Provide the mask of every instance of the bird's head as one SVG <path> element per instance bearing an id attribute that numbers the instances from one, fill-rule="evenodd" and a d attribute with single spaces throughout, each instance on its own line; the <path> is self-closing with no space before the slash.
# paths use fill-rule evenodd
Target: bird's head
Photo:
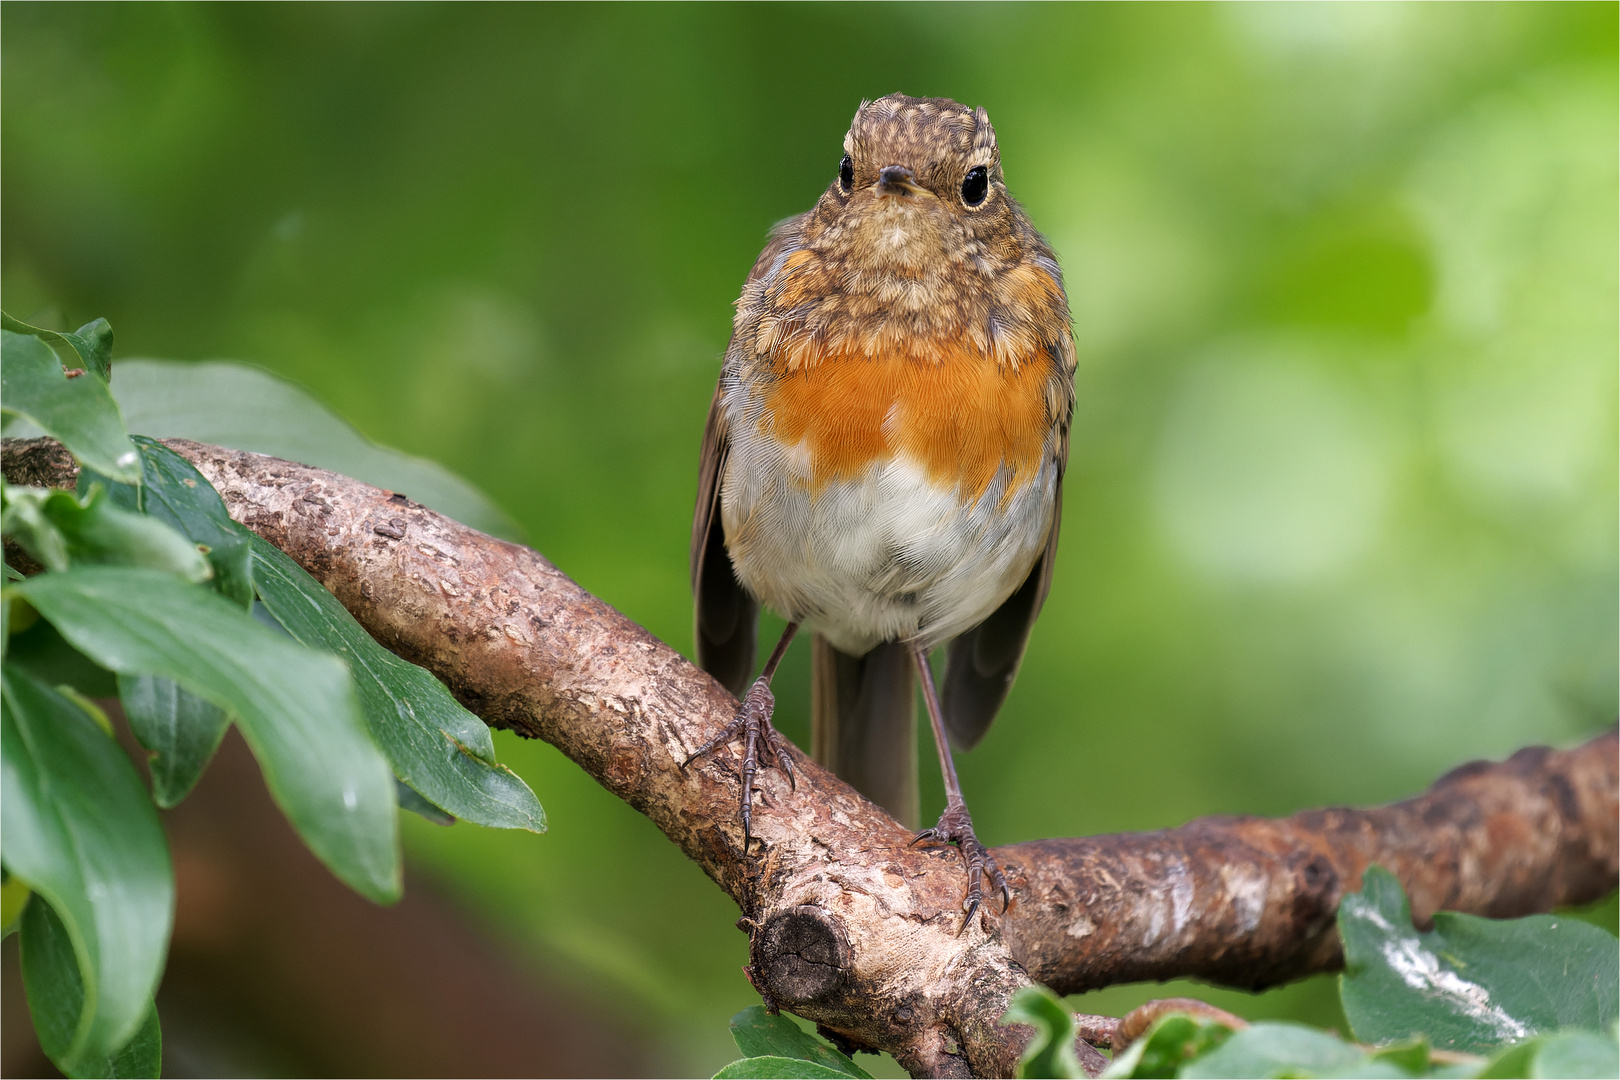
<path id="1" fill-rule="evenodd" d="M 819 248 L 843 255 L 852 269 L 911 277 L 946 263 L 968 264 L 1016 258 L 1017 243 L 1031 228 L 1005 186 L 994 130 L 984 109 L 972 109 L 945 98 L 917 98 L 896 94 L 861 104 L 846 137 L 838 173 L 819 201 L 807 234 Z"/>
<path id="2" fill-rule="evenodd" d="M 773 256 L 742 293 L 735 330 L 761 354 L 791 370 L 835 353 L 938 355 L 944 343 L 1016 365 L 1049 343 L 1069 341 L 1069 314 L 1060 271 L 1052 251 L 1006 188 L 994 130 L 984 109 L 971 109 L 950 99 L 892 95 L 860 105 L 846 139 L 837 175 L 810 212 L 780 225 Z"/>

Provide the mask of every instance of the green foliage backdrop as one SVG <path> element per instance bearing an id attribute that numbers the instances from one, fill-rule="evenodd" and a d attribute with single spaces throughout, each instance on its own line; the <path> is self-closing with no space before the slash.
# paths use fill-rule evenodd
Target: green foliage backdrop
<path id="1" fill-rule="evenodd" d="M 63 330 L 104 315 L 118 331 L 116 356 L 248 359 L 305 384 L 374 439 L 445 463 L 493 494 L 548 557 L 667 641 L 689 647 L 686 547 L 698 441 L 738 287 L 771 222 L 806 208 L 835 173 L 843 130 L 860 99 L 898 90 L 984 104 L 998 127 L 1008 180 L 1064 260 L 1082 357 L 1057 581 L 1017 689 L 983 747 L 959 763 L 981 833 L 990 842 L 1174 824 L 1209 812 L 1270 812 L 1407 795 L 1453 764 L 1535 742 L 1570 743 L 1616 716 L 1616 5 L 1134 6 L 5 6 L 3 12 L 3 302 L 16 316 Z M 599 992 L 628 992 L 667 1024 L 680 1072 L 710 1069 L 732 1056 L 722 1020 L 752 1000 L 730 904 L 656 832 L 548 748 L 500 736 L 500 755 L 543 796 L 549 836 L 405 823 L 407 851 L 539 963 Z M 1334 1022 L 1331 988 L 1306 985 L 1263 999 L 1219 998 L 1239 1012 Z M 784 729 L 805 740 L 806 657 L 795 653 L 778 685 Z M 1119 990 L 1087 1007 L 1124 1008 L 1149 991 Z"/>

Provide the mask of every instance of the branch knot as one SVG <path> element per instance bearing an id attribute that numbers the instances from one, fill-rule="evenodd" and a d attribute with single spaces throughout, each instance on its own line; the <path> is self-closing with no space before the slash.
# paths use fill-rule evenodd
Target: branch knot
<path id="1" fill-rule="evenodd" d="M 819 906 L 802 905 L 774 912 L 751 939 L 752 965 L 777 1001 L 790 1005 L 803 1005 L 829 998 L 846 984 L 850 957 L 847 935 L 836 919 Z"/>

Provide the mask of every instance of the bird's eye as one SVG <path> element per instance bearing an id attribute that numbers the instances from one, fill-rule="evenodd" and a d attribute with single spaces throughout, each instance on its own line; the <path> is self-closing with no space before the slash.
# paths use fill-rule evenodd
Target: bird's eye
<path id="1" fill-rule="evenodd" d="M 962 185 L 962 199 L 967 206 L 974 207 L 984 203 L 988 193 L 988 175 L 986 167 L 978 166 L 968 171 Z"/>
<path id="2" fill-rule="evenodd" d="M 851 191 L 853 183 L 853 164 L 850 156 L 846 154 L 841 160 L 839 168 L 839 181 L 841 189 L 847 194 Z"/>

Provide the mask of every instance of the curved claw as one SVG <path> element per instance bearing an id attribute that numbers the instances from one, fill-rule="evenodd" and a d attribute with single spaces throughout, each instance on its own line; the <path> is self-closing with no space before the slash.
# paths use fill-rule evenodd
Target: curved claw
<path id="1" fill-rule="evenodd" d="M 972 898 L 966 905 L 966 912 L 963 920 L 957 931 L 955 936 L 960 937 L 967 927 L 972 922 L 973 918 L 980 906 L 980 898 Z"/>
<path id="2" fill-rule="evenodd" d="M 790 788 L 796 792 L 796 772 L 791 757 L 786 748 L 779 739 L 773 739 L 773 748 L 778 766 L 787 776 L 790 782 Z"/>
<path id="3" fill-rule="evenodd" d="M 740 816 L 744 832 L 744 853 L 751 848 L 754 839 L 751 829 L 751 802 L 755 776 L 760 767 L 775 765 L 786 773 L 792 787 L 796 792 L 796 771 L 784 740 L 769 723 L 774 701 L 767 684 L 762 680 L 756 682 L 745 695 L 734 719 L 719 733 L 679 763 L 683 773 L 690 763 L 707 755 L 732 739 L 742 736 L 744 744 L 740 769 Z M 768 750 L 768 756 L 762 757 L 762 750 Z"/>
<path id="4" fill-rule="evenodd" d="M 743 722 L 739 719 L 735 719 L 718 734 L 681 761 L 679 766 L 684 772 L 692 761 L 705 756 L 734 737 L 743 729 Z"/>
<path id="5" fill-rule="evenodd" d="M 959 936 L 981 908 L 983 897 L 983 884 L 986 873 L 1003 898 L 1003 914 L 1011 907 L 1011 890 L 1000 868 L 983 844 L 978 841 L 964 805 L 948 806 L 936 827 L 917 832 L 911 842 L 911 847 L 924 841 L 956 844 L 962 856 L 969 881 L 963 904 L 965 916 L 957 932 Z"/>

